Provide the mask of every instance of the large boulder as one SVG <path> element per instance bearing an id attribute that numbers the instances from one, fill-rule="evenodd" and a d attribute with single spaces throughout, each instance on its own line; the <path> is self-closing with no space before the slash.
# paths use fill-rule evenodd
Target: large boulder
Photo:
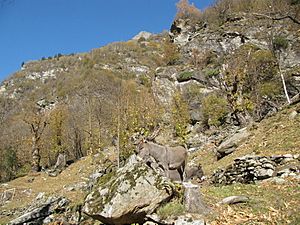
<path id="1" fill-rule="evenodd" d="M 136 160 L 133 156 L 130 161 L 126 165 L 115 172 L 102 177 L 95 186 L 93 190 L 86 198 L 83 208 L 83 212 L 89 216 L 106 224 L 125 224 L 140 223 L 144 222 L 146 215 L 152 213 L 163 203 L 169 200 L 173 195 L 174 188 L 172 183 L 167 180 L 143 163 Z"/>
<path id="2" fill-rule="evenodd" d="M 217 158 L 220 159 L 229 154 L 235 151 L 236 148 L 251 135 L 247 128 L 244 128 L 239 130 L 236 133 L 226 139 L 218 146 L 217 153 Z"/>

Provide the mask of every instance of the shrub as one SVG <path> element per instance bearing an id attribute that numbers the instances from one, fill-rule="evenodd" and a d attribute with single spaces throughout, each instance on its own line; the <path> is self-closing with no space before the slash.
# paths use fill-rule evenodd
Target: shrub
<path id="1" fill-rule="evenodd" d="M 17 167 L 17 158 L 15 150 L 12 147 L 8 146 L 10 147 L 6 147 L 2 153 L 1 159 L 0 162 L 0 182 L 10 180 L 15 177 L 15 175 Z"/>
<path id="2" fill-rule="evenodd" d="M 193 5 L 195 4 L 190 4 L 188 0 L 181 0 L 176 4 L 177 10 L 176 19 L 185 19 L 189 18 L 193 20 L 199 20 L 201 17 L 201 12 L 198 8 Z"/>
<path id="3" fill-rule="evenodd" d="M 280 85 L 278 82 L 270 81 L 271 82 L 266 82 L 261 84 L 259 88 L 261 96 L 266 96 L 270 98 L 273 98 L 277 96 L 282 93 L 282 89 Z"/>
<path id="4" fill-rule="evenodd" d="M 139 82 L 143 85 L 147 87 L 151 87 L 151 81 L 150 77 L 144 74 L 143 74 L 139 76 Z"/>
<path id="5" fill-rule="evenodd" d="M 273 40 L 273 46 L 274 50 L 276 50 L 287 49 L 288 45 L 288 41 L 285 37 L 281 36 L 275 36 Z"/>
<path id="6" fill-rule="evenodd" d="M 157 214 L 163 219 L 167 219 L 169 217 L 174 216 L 174 217 L 182 215 L 185 211 L 185 208 L 183 204 L 178 201 L 174 201 L 167 204 L 158 209 Z"/>
<path id="7" fill-rule="evenodd" d="M 183 143 L 184 143 L 187 135 L 187 127 L 190 121 L 190 117 L 188 105 L 179 92 L 176 92 L 173 98 L 172 113 L 172 120 L 174 127 L 176 136 L 180 138 Z"/>
<path id="8" fill-rule="evenodd" d="M 215 94 L 211 94 L 203 98 L 202 102 L 203 112 L 204 116 L 207 121 L 208 125 L 213 126 L 218 126 L 222 124 L 222 121 L 228 112 L 229 112 L 228 107 L 227 101 L 226 99 Z"/>
<path id="9" fill-rule="evenodd" d="M 173 65 L 179 60 L 180 56 L 179 52 L 176 45 L 173 43 L 168 39 L 166 39 L 163 43 L 163 61 L 164 61 L 166 65 Z"/>
<path id="10" fill-rule="evenodd" d="M 181 82 L 186 81 L 191 79 L 193 75 L 193 72 L 191 71 L 187 71 L 180 73 L 177 78 L 178 81 Z"/>
<path id="11" fill-rule="evenodd" d="M 219 73 L 219 69 L 218 68 L 214 68 L 212 69 L 208 69 L 205 71 L 205 75 L 208 77 L 210 77 L 217 76 Z"/>

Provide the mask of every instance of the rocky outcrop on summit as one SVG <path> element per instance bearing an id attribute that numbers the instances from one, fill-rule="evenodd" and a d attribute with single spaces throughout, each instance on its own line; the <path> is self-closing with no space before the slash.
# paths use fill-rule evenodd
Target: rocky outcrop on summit
<path id="1" fill-rule="evenodd" d="M 172 197 L 174 189 L 173 184 L 168 181 L 146 165 L 138 161 L 133 155 L 124 167 L 120 169 L 114 174 L 109 174 L 101 178 L 95 186 L 94 190 L 86 197 L 83 208 L 83 212 L 93 218 L 107 224 L 114 224 L 118 225 L 125 224 L 140 223 L 144 222 L 146 215 L 155 211 L 160 205 L 168 200 Z"/>

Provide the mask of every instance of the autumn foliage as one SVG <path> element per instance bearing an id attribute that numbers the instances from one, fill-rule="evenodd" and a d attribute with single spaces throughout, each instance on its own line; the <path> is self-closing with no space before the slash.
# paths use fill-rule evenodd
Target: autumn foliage
<path id="1" fill-rule="evenodd" d="M 201 11 L 196 7 L 195 7 L 193 3 L 189 3 L 189 1 L 187 0 L 181 0 L 176 4 L 177 10 L 176 19 L 184 19 L 188 18 L 196 20 L 200 18 L 201 16 Z"/>

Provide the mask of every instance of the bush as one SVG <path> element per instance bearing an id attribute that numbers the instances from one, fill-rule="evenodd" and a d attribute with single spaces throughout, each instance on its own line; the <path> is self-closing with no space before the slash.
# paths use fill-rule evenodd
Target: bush
<path id="1" fill-rule="evenodd" d="M 166 65 L 174 65 L 180 58 L 180 54 L 177 48 L 177 46 L 168 39 L 166 39 L 163 43 L 163 61 L 164 61 Z"/>
<path id="2" fill-rule="evenodd" d="M 0 182 L 7 181 L 12 179 L 16 176 L 15 175 L 17 168 L 17 158 L 15 150 L 11 147 L 10 146 L 5 148 L 1 155 L 0 168 Z"/>
<path id="3" fill-rule="evenodd" d="M 167 219 L 168 217 L 175 216 L 173 217 L 179 216 L 185 213 L 185 208 L 183 204 L 178 201 L 174 201 L 167 204 L 158 209 L 157 214 L 163 219 Z"/>
<path id="4" fill-rule="evenodd" d="M 172 113 L 172 120 L 175 131 L 176 136 L 180 138 L 183 144 L 185 142 L 187 134 L 187 127 L 190 121 L 190 117 L 188 104 L 187 103 L 183 98 L 179 92 L 176 92 L 173 98 Z"/>
<path id="5" fill-rule="evenodd" d="M 194 20 L 199 20 L 201 17 L 201 11 L 196 7 L 192 4 L 190 4 L 188 0 L 181 0 L 176 4 L 177 10 L 176 19 L 186 19 L 188 18 Z"/>
<path id="6" fill-rule="evenodd" d="M 274 50 L 276 50 L 287 49 L 288 45 L 288 41 L 285 37 L 281 36 L 275 36 L 275 38 L 273 40 L 273 46 Z"/>
<path id="7" fill-rule="evenodd" d="M 178 81 L 181 82 L 186 81 L 191 79 L 193 75 L 193 72 L 189 71 L 185 71 L 185 72 L 180 73 L 177 78 Z"/>
<path id="8" fill-rule="evenodd" d="M 205 74 L 207 77 L 211 77 L 219 75 L 219 73 L 220 73 L 218 68 L 212 68 L 214 69 L 209 69 L 205 70 Z"/>
<path id="9" fill-rule="evenodd" d="M 261 84 L 259 88 L 261 96 L 266 96 L 270 98 L 273 98 L 281 94 L 282 91 L 281 84 L 276 83 L 278 82 L 271 81 L 270 82 L 266 82 Z"/>
<path id="10" fill-rule="evenodd" d="M 143 74 L 139 76 L 139 82 L 143 85 L 147 87 L 151 87 L 151 81 L 150 77 L 144 74 Z"/>
<path id="11" fill-rule="evenodd" d="M 207 96 L 202 100 L 203 113 L 205 118 L 206 119 L 209 126 L 217 126 L 221 125 L 224 118 L 229 111 L 227 101 L 226 99 L 215 94 L 211 94 Z"/>

